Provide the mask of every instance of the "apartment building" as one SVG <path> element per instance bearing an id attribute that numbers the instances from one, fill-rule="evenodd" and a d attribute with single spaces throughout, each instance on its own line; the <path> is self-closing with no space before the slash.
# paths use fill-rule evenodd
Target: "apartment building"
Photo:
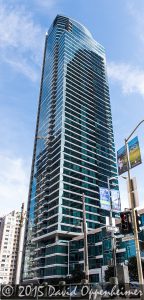
<path id="1" fill-rule="evenodd" d="M 9 283 L 16 283 L 17 273 L 20 268 L 21 261 L 20 263 L 21 252 L 20 254 L 21 249 L 22 239 L 23 221 L 22 216 L 23 218 L 23 213 L 24 206 L 21 212 L 15 210 L 11 212 L 7 215 L 3 217 L 1 217 L 0 222 L 0 283 L 6 284 Z"/>

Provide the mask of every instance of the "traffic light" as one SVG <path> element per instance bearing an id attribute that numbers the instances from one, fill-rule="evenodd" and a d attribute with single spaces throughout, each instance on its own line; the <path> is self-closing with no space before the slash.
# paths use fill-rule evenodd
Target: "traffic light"
<path id="1" fill-rule="evenodd" d="M 141 231 L 142 222 L 140 214 L 139 215 L 137 210 L 135 210 L 135 214 L 137 226 L 138 233 L 139 232 Z"/>
<path id="2" fill-rule="evenodd" d="M 132 231 L 132 221 L 131 212 L 129 211 L 124 211 L 126 212 L 122 212 L 120 213 L 121 223 L 121 233 L 124 234 L 132 233 L 133 229 Z"/>

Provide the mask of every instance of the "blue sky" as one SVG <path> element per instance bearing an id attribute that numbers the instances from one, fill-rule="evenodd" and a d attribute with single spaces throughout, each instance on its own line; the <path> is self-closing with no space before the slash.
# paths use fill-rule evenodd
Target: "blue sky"
<path id="1" fill-rule="evenodd" d="M 139 121 L 144 120 L 144 4 L 144 0 L 29 0 L 0 0 L 0 210 L 0 214 L 7 213 L 13 209 L 19 209 L 22 201 L 27 201 L 28 189 L 35 128 L 42 60 L 45 34 L 56 15 L 61 13 L 75 19 L 85 25 L 90 31 L 95 39 L 104 46 L 106 50 L 113 120 L 116 149 L 123 146 L 124 140 Z M 137 176 L 139 199 L 142 206 L 144 195 L 144 185 L 143 181 L 144 173 L 144 164 L 132 170 L 132 176 Z M 127 192 L 125 180 L 120 179 L 120 185 L 122 204 L 123 207 L 127 206 Z M 144 161 L 144 123 L 137 132 L 140 142 L 142 157 Z"/>

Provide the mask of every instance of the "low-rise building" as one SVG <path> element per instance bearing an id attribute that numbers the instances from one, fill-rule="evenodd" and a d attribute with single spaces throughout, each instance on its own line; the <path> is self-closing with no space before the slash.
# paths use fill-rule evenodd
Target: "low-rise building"
<path id="1" fill-rule="evenodd" d="M 108 230 L 108 226 L 103 226 L 105 227 L 98 228 L 89 232 L 87 237 L 88 241 L 88 250 L 89 272 L 89 277 L 91 282 L 105 282 L 105 271 L 108 265 L 111 265 L 113 255 L 112 251 L 111 234 Z M 84 239 L 83 233 L 69 241 L 68 254 L 69 260 L 68 258 L 69 264 L 68 269 L 70 274 L 77 271 L 84 271 Z M 116 240 L 116 260 L 117 264 L 127 264 L 128 259 L 133 256 L 136 256 L 135 243 L 133 234 L 125 235 L 125 236 L 119 233 L 115 234 Z M 144 257 L 144 231 L 143 230 L 139 233 L 139 237 L 141 252 L 141 256 Z M 142 224 L 144 227 L 144 209 L 139 212 L 141 216 Z M 116 225 L 120 225 L 120 218 L 119 220 Z"/>

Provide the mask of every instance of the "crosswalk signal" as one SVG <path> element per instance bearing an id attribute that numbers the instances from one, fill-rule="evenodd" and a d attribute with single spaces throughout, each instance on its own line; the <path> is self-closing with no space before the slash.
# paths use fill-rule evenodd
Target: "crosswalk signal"
<path id="1" fill-rule="evenodd" d="M 126 212 L 122 212 L 120 213 L 121 223 L 121 233 L 124 234 L 132 233 L 132 221 L 131 212 L 129 211 L 124 211 Z"/>
<path id="2" fill-rule="evenodd" d="M 135 210 L 135 215 L 136 217 L 137 229 L 139 233 L 141 231 L 142 223 L 141 217 L 140 214 L 139 215 L 137 210 Z"/>

